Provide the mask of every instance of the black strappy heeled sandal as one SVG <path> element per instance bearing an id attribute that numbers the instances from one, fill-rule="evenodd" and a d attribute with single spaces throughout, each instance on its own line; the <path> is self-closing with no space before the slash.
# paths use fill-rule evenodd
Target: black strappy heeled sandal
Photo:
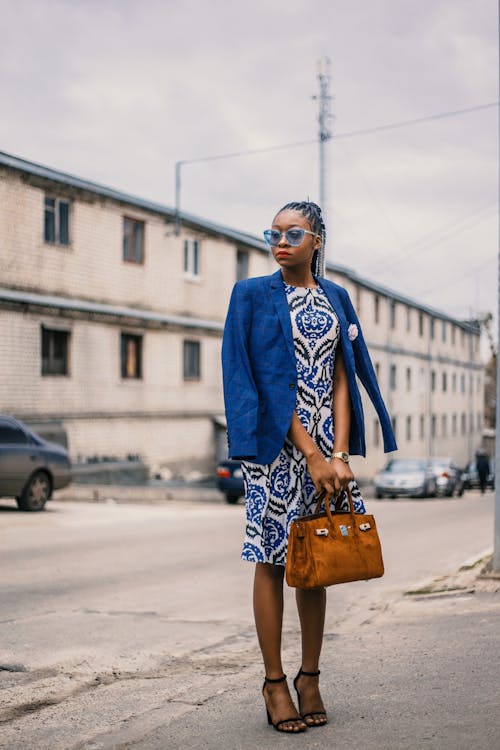
<path id="1" fill-rule="evenodd" d="M 306 723 L 300 715 L 281 720 L 274 723 L 270 714 L 264 692 L 267 683 L 275 684 L 286 682 L 286 675 L 281 676 L 283 677 L 273 679 L 265 677 L 262 691 L 265 703 L 267 716 L 268 724 L 273 726 L 275 730 L 281 732 L 289 734 L 297 734 L 306 731 L 307 727 Z M 304 727 L 298 727 L 298 730 L 292 729 L 286 729 L 282 728 L 282 725 L 292 722 L 301 722 L 302 720 Z"/>
<path id="2" fill-rule="evenodd" d="M 328 718 L 325 710 L 321 710 L 304 713 L 302 713 L 301 706 L 301 697 L 297 687 L 297 682 L 300 676 L 303 675 L 309 677 L 316 677 L 320 675 L 320 670 L 313 672 L 309 672 L 303 671 L 301 667 L 293 682 L 294 687 L 297 694 L 299 713 L 306 724 L 308 728 L 323 726 L 328 723 Z M 310 723 L 306 722 L 306 717 L 314 717 L 316 716 L 320 716 L 324 717 L 324 721 L 317 723 Z"/>

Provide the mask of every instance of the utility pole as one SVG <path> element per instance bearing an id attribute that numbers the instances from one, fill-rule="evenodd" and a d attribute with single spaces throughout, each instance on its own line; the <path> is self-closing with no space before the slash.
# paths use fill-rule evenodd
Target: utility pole
<path id="1" fill-rule="evenodd" d="M 326 142 L 331 139 L 332 134 L 329 128 L 329 122 L 332 117 L 330 109 L 330 103 L 332 98 L 329 93 L 330 75 L 330 59 L 327 57 L 322 57 L 318 62 L 319 95 L 312 97 L 318 100 L 319 106 L 319 113 L 318 117 L 319 127 L 318 137 L 319 143 L 319 202 L 323 212 L 325 214 L 327 210 L 327 194 L 326 190 L 327 180 L 326 149 Z"/>

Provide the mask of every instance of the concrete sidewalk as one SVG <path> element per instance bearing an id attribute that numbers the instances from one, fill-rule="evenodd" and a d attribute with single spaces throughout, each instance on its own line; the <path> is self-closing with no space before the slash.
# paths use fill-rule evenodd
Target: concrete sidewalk
<path id="1" fill-rule="evenodd" d="M 288 747 L 290 743 L 304 748 L 347 747 L 352 750 L 491 750 L 500 746 L 500 714 L 499 691 L 500 659 L 500 581 L 479 579 L 475 570 L 452 576 L 448 593 L 446 579 L 430 584 L 426 593 L 403 597 L 366 613 L 366 618 L 356 624 L 349 620 L 335 632 L 326 634 L 322 666 L 322 688 L 331 723 L 325 727 L 310 730 L 293 739 L 268 728 L 261 695 L 262 673 L 254 653 L 249 662 L 234 663 L 222 673 L 212 675 L 215 684 L 205 697 L 197 690 L 154 710 L 154 716 L 142 716 L 110 735 L 98 737 L 81 747 L 145 750 L 249 750 Z M 299 665 L 298 632 L 286 632 L 285 644 L 285 665 L 291 679 Z"/>

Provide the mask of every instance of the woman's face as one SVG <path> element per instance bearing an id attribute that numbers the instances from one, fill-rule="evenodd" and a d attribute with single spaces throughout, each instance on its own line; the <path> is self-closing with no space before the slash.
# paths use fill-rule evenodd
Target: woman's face
<path id="1" fill-rule="evenodd" d="M 315 250 L 319 248 L 321 244 L 321 240 L 317 235 L 309 234 L 305 234 L 302 243 L 296 247 L 289 245 L 284 234 L 287 230 L 294 228 L 301 228 L 310 232 L 312 231 L 309 222 L 300 212 L 292 210 L 284 210 L 276 215 L 271 228 L 280 231 L 282 234 L 280 241 L 276 246 L 272 247 L 273 256 L 279 265 L 284 268 L 297 269 L 302 266 L 306 268 L 310 268 Z"/>

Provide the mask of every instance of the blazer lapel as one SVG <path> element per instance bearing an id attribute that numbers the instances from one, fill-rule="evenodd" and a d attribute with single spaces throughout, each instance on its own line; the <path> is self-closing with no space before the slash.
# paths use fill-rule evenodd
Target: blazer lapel
<path id="1" fill-rule="evenodd" d="M 289 310 L 284 286 L 281 271 L 279 270 L 271 275 L 271 295 L 283 332 L 288 349 L 295 362 L 295 355 L 292 329 Z"/>

